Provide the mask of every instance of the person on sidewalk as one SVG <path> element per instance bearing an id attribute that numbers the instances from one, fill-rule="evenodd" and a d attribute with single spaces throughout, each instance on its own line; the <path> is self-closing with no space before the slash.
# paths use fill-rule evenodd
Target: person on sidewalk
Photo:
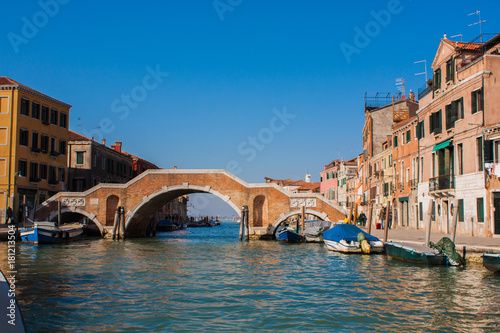
<path id="1" fill-rule="evenodd" d="M 379 213 L 379 221 L 381 222 L 381 226 L 383 230 L 384 228 L 385 216 L 386 215 L 385 212 L 385 207 L 382 207 Z"/>

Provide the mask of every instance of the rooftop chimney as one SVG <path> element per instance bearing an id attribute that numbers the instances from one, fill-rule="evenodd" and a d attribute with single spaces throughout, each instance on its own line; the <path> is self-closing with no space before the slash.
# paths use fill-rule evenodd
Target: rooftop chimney
<path id="1" fill-rule="evenodd" d="M 116 141 L 114 146 L 113 144 L 111 147 L 111 148 L 120 153 L 121 153 L 122 149 L 122 142 L 120 141 Z"/>
<path id="2" fill-rule="evenodd" d="M 173 166 L 175 167 L 172 169 L 177 170 L 177 166 Z"/>
<path id="3" fill-rule="evenodd" d="M 102 145 L 104 145 L 105 147 L 106 143 L 106 139 L 103 138 L 102 141 Z"/>
<path id="4" fill-rule="evenodd" d="M 306 182 L 310 183 L 311 181 L 311 175 L 310 174 L 306 174 L 305 177 L 305 182 Z"/>

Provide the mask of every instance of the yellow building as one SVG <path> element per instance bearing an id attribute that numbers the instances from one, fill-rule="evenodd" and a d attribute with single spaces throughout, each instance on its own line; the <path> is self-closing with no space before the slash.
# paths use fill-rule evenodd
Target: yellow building
<path id="1" fill-rule="evenodd" d="M 59 191 L 66 189 L 67 171 L 67 149 L 69 118 L 69 113 L 71 106 L 23 85 L 6 77 L 0 77 L 0 211 L 3 223 L 6 210 L 10 207 L 16 217 L 19 210 L 19 204 L 25 197 L 30 209 L 44 201 Z"/>

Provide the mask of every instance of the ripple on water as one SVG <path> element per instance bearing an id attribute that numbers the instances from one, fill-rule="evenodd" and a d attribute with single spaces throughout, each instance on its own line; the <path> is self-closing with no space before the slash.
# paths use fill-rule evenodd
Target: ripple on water
<path id="1" fill-rule="evenodd" d="M 381 331 L 499 331 L 499 316 L 500 276 L 492 274 L 478 266 L 464 269 L 419 266 L 388 260 L 382 255 L 362 256 L 341 254 L 329 251 L 320 244 L 293 244 L 285 245 L 269 241 L 237 242 L 238 224 L 225 223 L 215 228 L 197 228 L 161 234 L 155 239 L 133 239 L 117 242 L 106 240 L 87 240 L 76 243 L 37 247 L 19 244 L 16 262 L 19 273 L 18 296 L 30 331 L 103 332 L 188 332 L 196 331 L 259 332 L 288 331 L 292 332 Z M 0 244 L 0 253 L 6 253 L 6 244 Z M 2 259 L 0 266 L 4 271 L 6 262 Z"/>

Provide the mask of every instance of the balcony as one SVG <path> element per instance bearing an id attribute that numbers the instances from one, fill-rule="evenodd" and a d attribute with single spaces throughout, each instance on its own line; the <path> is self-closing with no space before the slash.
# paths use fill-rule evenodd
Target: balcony
<path id="1" fill-rule="evenodd" d="M 414 179 L 409 181 L 409 186 L 411 190 L 413 190 L 417 189 L 418 184 L 418 180 Z"/>
<path id="2" fill-rule="evenodd" d="M 420 100 L 424 97 L 430 92 L 432 91 L 432 85 L 428 85 L 427 82 L 424 86 L 418 89 L 418 99 Z"/>
<path id="3" fill-rule="evenodd" d="M 429 179 L 429 191 L 431 195 L 442 196 L 448 196 L 447 193 L 451 191 L 448 190 L 454 190 L 455 188 L 455 179 L 454 175 L 449 174 L 447 175 L 443 175 Z"/>

